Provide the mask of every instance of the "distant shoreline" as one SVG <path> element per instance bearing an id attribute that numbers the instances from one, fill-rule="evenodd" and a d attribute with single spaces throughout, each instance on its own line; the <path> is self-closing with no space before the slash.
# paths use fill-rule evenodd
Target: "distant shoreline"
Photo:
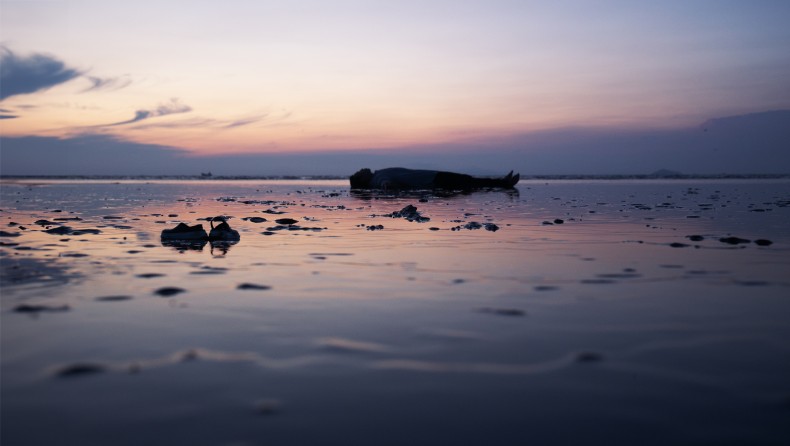
<path id="1" fill-rule="evenodd" d="M 229 176 L 217 175 L 209 177 L 198 175 L 0 175 L 0 181 L 12 182 L 26 180 L 166 180 L 189 181 L 221 181 L 244 180 L 296 180 L 300 181 L 321 180 L 346 180 L 348 176 L 328 175 L 309 175 L 299 176 L 295 175 Z M 695 180 L 742 179 L 746 180 L 761 179 L 790 179 L 790 174 L 713 174 L 703 175 L 687 174 L 665 175 L 562 175 L 522 175 L 522 180 Z"/>

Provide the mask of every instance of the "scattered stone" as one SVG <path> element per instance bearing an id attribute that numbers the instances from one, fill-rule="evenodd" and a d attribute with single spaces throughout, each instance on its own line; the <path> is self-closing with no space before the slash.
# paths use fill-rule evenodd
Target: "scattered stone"
<path id="1" fill-rule="evenodd" d="M 103 219 L 108 220 L 120 220 L 124 218 L 125 217 L 115 216 L 104 216 Z"/>
<path id="2" fill-rule="evenodd" d="M 186 290 L 181 288 L 175 287 L 163 287 L 156 290 L 155 293 L 156 294 L 163 297 L 168 297 L 181 293 L 186 292 Z"/>
<path id="3" fill-rule="evenodd" d="M 554 219 L 553 223 L 556 224 L 563 224 L 564 222 L 564 220 L 562 219 L 556 218 L 558 219 Z"/>
<path id="4" fill-rule="evenodd" d="M 62 235 L 67 235 L 72 233 L 72 228 L 68 226 L 60 226 L 53 228 L 43 231 L 49 234 Z"/>
<path id="5" fill-rule="evenodd" d="M 115 295 L 111 296 L 103 296 L 95 298 L 96 301 L 109 302 L 113 302 L 131 300 L 132 298 L 131 296 L 123 295 Z"/>
<path id="6" fill-rule="evenodd" d="M 106 367 L 100 364 L 92 363 L 78 363 L 70 365 L 61 368 L 55 372 L 55 376 L 64 378 L 68 378 L 102 373 L 106 371 Z"/>
<path id="7" fill-rule="evenodd" d="M 14 232 L 0 231 L 0 237 L 19 237 L 21 234 L 17 232 Z"/>
<path id="8" fill-rule="evenodd" d="M 260 223 L 269 221 L 265 218 L 255 216 L 257 217 L 251 217 L 245 218 L 243 219 L 254 223 Z"/>
<path id="9" fill-rule="evenodd" d="M 473 230 L 479 229 L 483 227 L 483 225 L 477 222 L 473 221 L 471 222 L 469 222 L 463 226 L 464 229 Z"/>
<path id="10" fill-rule="evenodd" d="M 704 239 L 704 237 L 700 235 L 691 235 L 686 237 L 688 238 L 688 239 L 696 242 L 705 240 Z"/>
<path id="11" fill-rule="evenodd" d="M 430 227 L 429 230 L 434 231 L 438 231 L 441 229 L 437 227 Z"/>
<path id="12" fill-rule="evenodd" d="M 49 221 L 44 219 L 41 219 L 36 221 L 35 220 L 34 224 L 42 226 L 57 226 L 61 224 L 53 221 Z"/>
<path id="13" fill-rule="evenodd" d="M 484 313 L 499 315 L 506 316 L 524 316 L 527 314 L 523 310 L 512 308 L 495 308 L 485 307 L 478 310 L 479 312 Z"/>
<path id="14" fill-rule="evenodd" d="M 675 248 L 684 248 L 690 246 L 690 245 L 684 243 L 674 242 L 672 243 L 670 243 L 669 246 Z"/>
<path id="15" fill-rule="evenodd" d="M 381 225 L 369 225 L 371 226 L 367 226 L 366 228 L 368 231 L 383 230 L 385 226 Z"/>
<path id="16" fill-rule="evenodd" d="M 556 290 L 559 288 L 555 286 L 545 285 L 539 285 L 532 288 L 536 291 L 551 291 Z"/>
<path id="17" fill-rule="evenodd" d="M 183 222 L 171 229 L 166 229 L 161 232 L 160 240 L 208 240 L 208 235 L 201 224 L 190 226 L 186 225 Z"/>
<path id="18" fill-rule="evenodd" d="M 773 242 L 769 240 L 765 239 L 758 239 L 754 241 L 755 244 L 759 246 L 769 246 L 773 244 Z"/>
<path id="19" fill-rule="evenodd" d="M 280 219 L 275 220 L 276 223 L 280 225 L 285 225 L 290 226 L 295 224 L 299 221 L 291 218 L 282 218 Z"/>
<path id="20" fill-rule="evenodd" d="M 250 283 L 243 283 L 239 285 L 238 284 L 237 289 L 242 290 L 267 290 L 271 289 L 271 286 L 266 285 L 262 285 Z"/>
<path id="21" fill-rule="evenodd" d="M 549 221 L 544 221 L 540 224 L 545 225 L 553 225 L 555 224 Z"/>
<path id="22" fill-rule="evenodd" d="M 489 231 L 494 232 L 500 229 L 496 224 L 492 223 L 484 223 L 483 225 L 485 229 L 485 230 Z"/>
<path id="23" fill-rule="evenodd" d="M 389 214 L 383 215 L 387 217 L 398 218 L 403 218 L 411 222 L 418 222 L 422 223 L 424 222 L 431 221 L 429 217 L 422 216 L 418 211 L 416 207 L 412 205 L 407 205 L 399 211 L 396 211 Z"/>
<path id="24" fill-rule="evenodd" d="M 750 240 L 737 237 L 732 236 L 734 237 L 728 237 L 720 238 L 719 241 L 723 243 L 734 245 L 743 244 L 747 244 L 751 242 Z"/>
<path id="25" fill-rule="evenodd" d="M 65 312 L 70 310 L 70 306 L 68 305 L 53 306 L 49 305 L 31 304 L 21 304 L 14 307 L 13 311 L 20 313 L 28 313 L 35 314 L 43 312 Z"/>
<path id="26" fill-rule="evenodd" d="M 145 279 L 161 277 L 165 276 L 165 274 L 157 273 L 144 273 L 140 274 L 137 274 L 136 277 Z"/>

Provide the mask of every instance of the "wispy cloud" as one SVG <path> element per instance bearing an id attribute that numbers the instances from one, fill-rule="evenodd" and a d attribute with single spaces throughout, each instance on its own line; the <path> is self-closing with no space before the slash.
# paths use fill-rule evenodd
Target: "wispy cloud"
<path id="1" fill-rule="evenodd" d="M 17 95 L 33 93 L 42 90 L 67 82 L 84 74 L 78 70 L 70 67 L 63 62 L 52 56 L 38 53 L 20 57 L 5 46 L 0 46 L 0 95 L 0 100 Z"/>
<path id="2" fill-rule="evenodd" d="M 104 78 L 86 75 L 84 76 L 92 85 L 82 91 L 85 92 L 90 92 L 102 90 L 118 90 L 127 87 L 132 83 L 131 79 L 124 77 L 112 77 Z"/>
<path id="3" fill-rule="evenodd" d="M 158 106 L 157 108 L 149 110 L 143 109 L 136 111 L 134 117 L 128 120 L 104 125 L 105 126 L 117 126 L 133 124 L 150 118 L 164 116 L 172 114 L 185 113 L 192 111 L 192 108 L 186 104 L 182 104 L 178 98 L 171 98 L 170 102 Z"/>
<path id="4" fill-rule="evenodd" d="M 246 118 L 238 119 L 224 125 L 223 124 L 223 128 L 234 128 L 249 125 L 260 121 L 267 117 L 267 113 L 263 115 L 255 116 Z"/>

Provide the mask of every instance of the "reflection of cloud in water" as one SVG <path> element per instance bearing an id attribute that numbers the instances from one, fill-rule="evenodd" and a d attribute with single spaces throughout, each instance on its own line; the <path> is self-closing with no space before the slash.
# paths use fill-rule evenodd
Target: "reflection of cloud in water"
<path id="1" fill-rule="evenodd" d="M 27 285 L 34 284 L 44 286 L 54 286 L 66 284 L 70 281 L 82 277 L 79 273 L 75 272 L 67 265 L 52 259 L 20 258 L 14 258 L 3 256 L 0 259 L 0 279 L 3 285 L 3 291 L 7 291 L 9 287 L 17 285 Z"/>

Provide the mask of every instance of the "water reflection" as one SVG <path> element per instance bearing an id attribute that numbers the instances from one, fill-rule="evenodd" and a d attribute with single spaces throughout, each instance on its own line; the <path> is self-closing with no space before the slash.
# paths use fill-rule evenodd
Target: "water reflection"
<path id="1" fill-rule="evenodd" d="M 223 257 L 229 252 L 230 248 L 238 243 L 238 241 L 210 241 L 210 251 L 212 256 L 217 257 Z"/>
<path id="2" fill-rule="evenodd" d="M 208 242 L 207 240 L 161 240 L 162 246 L 170 247 L 182 253 L 189 251 L 202 251 Z"/>

